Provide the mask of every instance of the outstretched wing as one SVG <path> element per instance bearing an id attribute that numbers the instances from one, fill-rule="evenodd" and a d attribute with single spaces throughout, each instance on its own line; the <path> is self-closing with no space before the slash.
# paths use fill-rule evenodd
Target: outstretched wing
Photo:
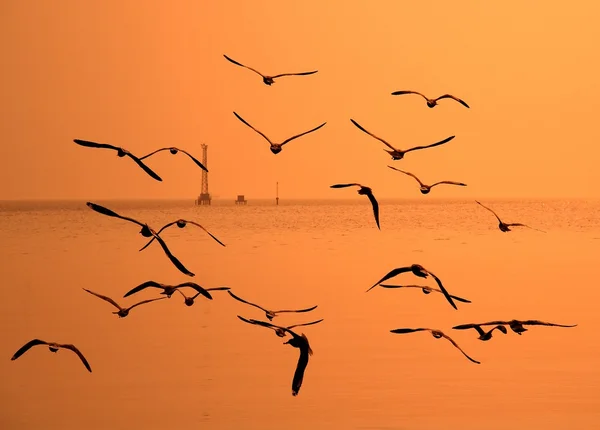
<path id="1" fill-rule="evenodd" d="M 348 183 L 346 184 L 339 184 L 331 185 L 330 188 L 342 188 L 354 186 L 362 187 L 362 185 L 357 183 Z"/>
<path id="2" fill-rule="evenodd" d="M 192 282 L 185 282 L 178 285 L 177 286 L 178 288 L 185 287 L 189 287 L 193 289 L 205 297 L 210 300 L 212 300 L 212 295 L 205 289 L 196 283 Z"/>
<path id="3" fill-rule="evenodd" d="M 378 228 L 380 229 L 379 214 L 379 207 L 378 203 L 376 199 L 372 193 L 368 193 L 367 196 L 372 205 L 374 214 L 374 217 Z"/>
<path id="4" fill-rule="evenodd" d="M 142 160 L 151 156 L 159 152 L 169 150 L 172 148 L 170 147 L 164 147 L 166 148 L 161 148 L 154 151 L 141 157 L 138 158 L 141 160 Z"/>
<path id="5" fill-rule="evenodd" d="M 76 353 L 83 363 L 89 372 L 92 372 L 91 368 L 87 360 L 84 356 L 74 345 L 70 344 L 63 344 L 58 346 L 65 349 L 68 349 Z"/>
<path id="6" fill-rule="evenodd" d="M 453 135 L 441 141 L 428 145 L 422 146 L 418 146 L 408 149 L 404 151 L 406 153 L 411 151 L 429 148 L 441 145 L 446 143 L 450 141 L 456 137 Z"/>
<path id="7" fill-rule="evenodd" d="M 490 321 L 492 322 L 480 323 L 477 324 L 473 323 L 465 324 L 454 326 L 453 329 L 460 330 L 462 330 L 474 328 L 477 326 L 499 325 L 510 325 L 510 321 Z"/>
<path id="8" fill-rule="evenodd" d="M 467 108 L 470 108 L 468 104 L 462 100 L 450 94 L 445 94 L 435 99 L 436 101 L 439 100 L 447 98 L 452 99 L 458 102 Z"/>
<path id="9" fill-rule="evenodd" d="M 137 303 L 129 307 L 128 310 L 130 310 L 140 305 L 152 302 L 154 301 L 166 299 L 168 297 L 158 297 L 160 298 L 156 298 L 144 300 Z M 179 291 L 178 289 L 177 291 Z"/>
<path id="10" fill-rule="evenodd" d="M 422 96 L 425 100 L 429 100 L 428 99 L 426 96 L 419 92 L 407 90 L 399 90 L 401 91 L 396 91 L 391 93 L 391 95 L 401 95 L 412 94 L 416 94 Z"/>
<path id="11" fill-rule="evenodd" d="M 307 134 L 315 131 L 323 127 L 326 123 L 327 122 L 325 122 L 320 125 L 310 130 L 294 136 L 287 139 L 281 143 L 281 146 L 285 145 L 287 143 L 297 138 Z"/>
<path id="12" fill-rule="evenodd" d="M 389 168 L 400 172 L 412 177 L 422 186 L 424 185 L 417 176 L 407 171 L 401 170 L 394 167 L 388 165 Z"/>
<path id="13" fill-rule="evenodd" d="M 313 354 L 309 345 L 308 340 L 304 334 L 300 336 L 305 342 L 305 346 L 300 348 L 300 353 L 295 372 L 294 373 L 292 384 L 292 395 L 297 396 L 301 387 L 303 381 L 303 377 L 309 360 L 309 355 Z M 294 334 L 294 337 L 299 337 Z"/>
<path id="14" fill-rule="evenodd" d="M 444 333 L 440 332 L 444 338 L 450 341 L 464 356 L 472 362 L 476 363 L 477 364 L 481 364 L 480 362 L 470 357 L 454 340 Z"/>
<path id="15" fill-rule="evenodd" d="M 323 319 L 320 319 L 318 320 L 306 323 L 297 324 L 289 326 L 286 328 L 291 329 L 296 327 L 312 325 L 319 323 L 323 321 Z"/>
<path id="16" fill-rule="evenodd" d="M 271 144 L 273 144 L 273 142 L 263 133 L 251 125 L 246 121 L 239 115 L 234 111 L 235 112 L 233 112 L 236 117 L 246 125 L 252 129 L 259 134 Z"/>
<path id="17" fill-rule="evenodd" d="M 351 122 L 358 128 L 365 133 L 376 139 L 380 141 L 390 148 L 395 151 L 397 151 L 397 149 L 393 147 L 393 146 L 383 139 L 379 137 L 368 131 L 355 121 L 356 120 L 351 119 Z"/>
<path id="18" fill-rule="evenodd" d="M 117 150 L 117 151 L 122 148 L 120 148 L 109 144 L 97 143 L 95 142 L 78 139 L 74 139 L 73 141 L 77 144 L 81 146 L 89 147 L 94 148 L 99 148 Z"/>
<path id="19" fill-rule="evenodd" d="M 385 281 L 402 273 L 411 271 L 411 267 L 400 267 L 402 268 L 398 268 L 394 269 L 387 274 L 367 290 L 366 292 L 370 291 L 373 288 L 379 284 Z"/>
<path id="20" fill-rule="evenodd" d="M 566 325 L 554 323 L 540 321 L 538 320 L 527 320 L 525 321 L 521 321 L 522 326 L 523 325 L 536 325 L 549 326 L 564 327 L 568 327 L 568 328 L 577 326 L 577 324 L 571 325 Z"/>
<path id="21" fill-rule="evenodd" d="M 286 73 L 275 75 L 271 77 L 273 79 L 285 76 L 301 76 L 314 74 L 318 72 L 318 70 L 314 70 L 314 71 L 305 72 L 291 73 Z"/>
<path id="22" fill-rule="evenodd" d="M 223 243 L 200 224 L 193 221 L 187 221 L 185 222 L 196 226 L 202 229 L 203 230 L 217 242 L 221 245 L 225 247 L 226 245 Z"/>
<path id="23" fill-rule="evenodd" d="M 15 353 L 11 359 L 11 360 L 15 360 L 25 353 L 27 351 L 34 346 L 39 345 L 45 345 L 49 343 L 39 339 L 33 339 L 24 345 Z"/>
<path id="24" fill-rule="evenodd" d="M 421 331 L 426 331 L 429 329 L 423 328 L 400 328 L 396 329 L 390 330 L 391 333 L 400 334 L 404 334 L 416 332 Z"/>
<path id="25" fill-rule="evenodd" d="M 490 208 L 484 205 L 478 201 L 476 199 L 476 202 L 484 208 L 491 212 L 496 217 L 499 222 L 502 222 L 498 215 Z"/>
<path id="26" fill-rule="evenodd" d="M 157 234 L 153 232 L 153 235 L 159 243 L 163 249 L 163 250 L 167 256 L 175 266 L 179 270 L 183 273 L 189 276 L 195 276 L 195 274 L 187 269 L 170 251 L 163 239 Z"/>
<path id="27" fill-rule="evenodd" d="M 452 298 L 448 292 L 443 285 L 441 281 L 436 275 L 431 272 L 427 271 L 428 274 L 432 276 L 443 294 L 446 298 L 449 303 L 453 306 L 453 308 L 457 309 L 457 307 Z"/>
<path id="28" fill-rule="evenodd" d="M 123 296 L 123 297 L 127 297 L 140 291 L 146 288 L 151 287 L 159 288 L 164 289 L 164 285 L 154 281 L 147 281 L 132 289 Z"/>
<path id="29" fill-rule="evenodd" d="M 120 310 L 122 309 L 120 305 L 117 303 L 111 298 L 94 292 L 85 288 L 83 288 L 85 291 L 97 297 L 110 303 L 118 309 Z"/>
<path id="30" fill-rule="evenodd" d="M 506 225 L 510 227 L 513 226 L 519 226 L 524 227 L 541 232 L 547 233 L 546 232 L 546 231 L 541 230 L 521 223 L 507 223 Z"/>
<path id="31" fill-rule="evenodd" d="M 248 69 L 258 74 L 263 77 L 265 77 L 263 74 L 256 70 L 248 66 L 246 66 L 232 59 L 226 55 L 224 53 L 224 57 L 229 61 L 232 63 L 237 65 Z"/>
<path id="32" fill-rule="evenodd" d="M 205 171 L 208 172 L 208 170 L 206 166 L 205 166 L 197 159 L 188 152 L 184 150 L 177 148 L 178 150 L 179 151 L 185 154 L 191 159 L 192 159 L 195 164 Z"/>
<path id="33" fill-rule="evenodd" d="M 461 186 L 467 186 L 467 184 L 461 182 L 447 181 L 440 181 L 431 185 L 431 187 L 433 187 L 437 185 L 444 184 L 454 185 Z"/>
<path id="34" fill-rule="evenodd" d="M 309 308 L 297 310 L 282 310 L 272 311 L 275 313 L 303 313 L 311 311 L 317 308 L 319 306 L 317 305 L 314 306 Z"/>
<path id="35" fill-rule="evenodd" d="M 126 153 L 127 157 L 128 156 L 151 177 L 158 181 L 162 181 L 162 178 L 151 169 L 145 164 L 137 157 L 129 152 Z"/>
<path id="36" fill-rule="evenodd" d="M 235 299 L 241 302 L 257 308 L 260 309 L 265 312 L 268 312 L 268 310 L 267 310 L 262 307 L 258 305 L 247 301 L 237 296 L 229 290 L 227 292 Z"/>
<path id="37" fill-rule="evenodd" d="M 113 211 L 109 209 L 99 205 L 91 202 L 87 202 L 86 205 L 95 211 L 104 215 L 118 218 L 132 222 L 142 227 L 146 225 L 132 218 L 122 216 Z"/>

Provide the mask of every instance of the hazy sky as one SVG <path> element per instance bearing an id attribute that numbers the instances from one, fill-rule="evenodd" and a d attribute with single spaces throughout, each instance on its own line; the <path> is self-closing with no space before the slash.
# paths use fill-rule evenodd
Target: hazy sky
<path id="1" fill-rule="evenodd" d="M 600 61 L 597 56 L 599 4 L 595 2 L 520 1 L 340 1 L 307 0 L 300 2 L 244 1 L 31 1 L 4 0 L 0 4 L 0 44 L 1 48 L 0 199 L 63 198 L 195 198 L 200 191 L 201 172 L 186 156 L 161 153 L 147 162 L 164 180 L 156 183 L 130 160 L 117 158 L 115 152 L 76 146 L 74 138 L 114 144 L 141 155 L 163 146 L 178 146 L 201 157 L 200 143 L 208 143 L 210 193 L 226 199 L 242 193 L 251 198 L 274 197 L 276 180 L 283 198 L 347 198 L 356 194 L 354 190 L 330 190 L 331 183 L 358 182 L 371 186 L 378 197 L 419 197 L 415 180 L 385 167 L 389 164 L 413 172 L 429 183 L 445 179 L 467 182 L 468 187 L 437 187 L 429 197 L 600 197 L 599 143 Z M 409 153 L 403 161 L 392 161 L 381 143 L 354 128 L 349 118 L 401 148 L 432 143 L 454 134 L 456 138 L 445 146 Z M 281 153 L 273 156 L 266 141 L 235 118 L 233 110 L 277 142 L 327 121 L 326 127 L 286 145 Z M 268 88 L 258 75 L 225 61 L 224 54 L 268 74 L 319 69 L 317 75 L 282 78 Z M 390 96 L 392 90 L 413 89 L 434 97 L 449 92 L 466 100 L 471 110 L 447 99 L 431 110 L 419 96 Z"/>

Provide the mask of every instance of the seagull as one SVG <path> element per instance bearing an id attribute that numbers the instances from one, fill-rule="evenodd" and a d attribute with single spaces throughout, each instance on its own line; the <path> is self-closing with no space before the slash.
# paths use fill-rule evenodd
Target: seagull
<path id="1" fill-rule="evenodd" d="M 439 330 L 427 328 L 414 328 L 416 329 L 408 328 L 401 328 L 397 329 L 391 330 L 392 333 L 399 334 L 411 333 L 421 331 L 430 331 L 434 338 L 438 339 L 443 337 L 450 341 L 453 345 L 463 353 L 463 355 L 471 361 L 477 364 L 481 364 L 480 362 L 472 358 L 468 355 L 458 346 L 456 342 L 443 332 Z"/>
<path id="2" fill-rule="evenodd" d="M 132 218 L 122 216 L 107 208 L 91 202 L 87 202 L 86 205 L 95 211 L 105 215 L 122 219 L 137 224 L 142 227 L 140 234 L 144 237 L 151 237 L 156 238 L 167 256 L 176 267 L 183 273 L 189 276 L 195 276 L 195 274 L 191 272 L 171 253 L 163 239 L 152 229 L 146 224 L 140 222 Z"/>
<path id="3" fill-rule="evenodd" d="M 488 207 L 487 207 L 478 201 L 475 202 L 477 203 L 489 211 L 494 214 L 494 216 L 498 219 L 499 223 L 499 229 L 503 232 L 508 232 L 512 230 L 508 227 L 519 226 L 526 227 L 534 230 L 546 233 L 545 231 L 537 229 L 521 223 L 504 223 L 494 211 Z"/>
<path id="4" fill-rule="evenodd" d="M 475 324 L 468 324 L 460 325 L 453 327 L 453 329 L 460 330 L 474 328 L 478 326 L 496 325 L 509 326 L 512 331 L 520 335 L 529 330 L 523 326 L 528 325 L 537 325 L 550 326 L 570 328 L 578 326 L 577 324 L 573 325 L 565 325 L 546 322 L 541 321 L 537 320 L 511 320 L 509 321 L 493 321 L 485 323 Z"/>
<path id="5" fill-rule="evenodd" d="M 123 157 L 128 156 L 135 162 L 149 175 L 153 178 L 158 181 L 162 181 L 161 177 L 157 175 L 157 174 L 141 161 L 141 159 L 137 157 L 127 150 L 123 148 L 107 144 L 99 143 L 83 140 L 78 139 L 74 139 L 75 143 L 82 146 L 94 148 L 99 148 L 112 149 L 117 151 L 118 157 Z"/>
<path id="6" fill-rule="evenodd" d="M 398 171 L 414 178 L 420 185 L 420 192 L 425 195 L 429 193 L 434 186 L 442 184 L 447 184 L 461 186 L 467 186 L 467 184 L 461 182 L 447 181 L 440 181 L 435 183 L 431 185 L 427 185 L 422 182 L 417 176 L 407 171 L 404 171 L 388 165 L 389 168 Z"/>
<path id="7" fill-rule="evenodd" d="M 379 215 L 379 206 L 377 201 L 372 192 L 372 188 L 356 183 L 350 183 L 346 184 L 335 184 L 330 186 L 330 188 L 342 188 L 354 186 L 359 186 L 358 195 L 366 195 L 371 203 L 373 208 L 374 215 L 377 226 L 380 230 Z"/>
<path id="8" fill-rule="evenodd" d="M 131 306 L 127 308 L 122 307 L 111 298 L 94 292 L 90 290 L 82 288 L 87 292 L 114 305 L 119 310 L 116 312 L 112 312 L 121 318 L 128 316 L 130 310 L 137 306 L 147 303 L 153 302 L 153 301 L 165 299 L 166 297 L 155 298 L 142 301 Z"/>
<path id="9" fill-rule="evenodd" d="M 190 282 L 186 282 L 176 285 L 168 285 L 160 283 L 153 281 L 148 281 L 139 285 L 126 293 L 123 297 L 127 297 L 140 291 L 146 288 L 152 287 L 157 288 L 163 289 L 163 292 L 159 293 L 166 295 L 169 299 L 179 288 L 188 287 L 195 289 L 199 294 L 201 294 L 212 301 L 212 297 L 208 291 L 196 283 Z"/>
<path id="10" fill-rule="evenodd" d="M 422 96 L 427 102 L 427 107 L 432 108 L 438 104 L 438 100 L 449 98 L 454 100 L 458 102 L 467 108 L 469 108 L 468 104 L 462 100 L 450 94 L 446 94 L 441 96 L 434 99 L 430 99 L 421 93 L 414 91 L 396 91 L 391 94 L 395 95 L 416 94 Z"/>
<path id="11" fill-rule="evenodd" d="M 429 148 L 441 145 L 446 143 L 450 141 L 456 137 L 454 135 L 436 143 L 424 146 L 419 146 L 415 147 L 405 150 L 398 149 L 394 147 L 382 138 L 376 136 L 359 125 L 355 120 L 351 119 L 351 122 L 362 131 L 374 138 L 380 141 L 393 150 L 391 151 L 384 149 L 384 151 L 388 152 L 391 156 L 393 160 L 399 160 L 403 159 L 406 153 L 416 150 Z"/>
<path id="12" fill-rule="evenodd" d="M 237 65 L 248 69 L 258 74 L 262 77 L 265 84 L 269 86 L 274 83 L 274 79 L 285 76 L 297 76 L 310 75 L 318 72 L 318 70 L 311 71 L 307 72 L 291 73 L 287 73 L 271 76 L 267 76 L 252 68 L 244 65 L 232 59 L 226 55 L 224 56 L 227 60 Z"/>
<path id="13" fill-rule="evenodd" d="M 55 353 L 61 348 L 70 350 L 76 353 L 79 357 L 89 372 L 92 372 L 91 368 L 88 362 L 81 352 L 72 344 L 60 344 L 52 342 L 48 342 L 38 339 L 33 339 L 20 348 L 13 356 L 11 360 L 15 360 L 25 353 L 27 351 L 34 346 L 39 345 L 47 345 L 50 351 Z"/>
<path id="14" fill-rule="evenodd" d="M 507 328 L 503 325 L 497 325 L 488 331 L 483 330 L 481 326 L 477 324 L 463 324 L 465 325 L 457 326 L 453 327 L 453 329 L 463 329 L 472 328 L 477 331 L 479 335 L 478 339 L 483 341 L 487 341 L 491 339 L 493 331 L 496 329 L 505 334 L 507 334 Z"/>
<path id="15" fill-rule="evenodd" d="M 244 120 L 242 117 L 235 112 L 233 112 L 236 117 L 246 125 L 252 129 L 259 134 L 268 141 L 270 145 L 270 149 L 273 154 L 277 154 L 281 151 L 283 146 L 287 143 L 297 138 L 317 130 L 324 126 L 327 123 L 325 122 L 318 126 L 308 131 L 301 133 L 289 138 L 281 143 L 274 143 L 264 134 Z"/>
<path id="16" fill-rule="evenodd" d="M 194 300 L 198 297 L 198 295 L 202 294 L 201 292 L 197 292 L 194 296 L 190 297 L 186 296 L 180 289 L 176 288 L 176 291 L 180 293 L 184 298 L 184 304 L 187 306 L 191 306 L 194 304 Z M 204 289 L 207 291 L 225 290 L 229 290 L 231 288 L 229 287 L 213 287 L 215 288 L 210 288 Z"/>
<path id="17" fill-rule="evenodd" d="M 422 266 L 418 264 L 413 264 L 410 266 L 402 267 L 394 269 L 387 274 L 380 280 L 377 282 L 366 291 L 367 292 L 379 284 L 402 273 L 408 272 L 412 272 L 416 276 L 423 278 L 427 278 L 430 274 L 434 279 L 442 292 L 450 304 L 456 309 L 457 308 L 451 297 L 443 285 L 440 279 L 434 274 L 426 269 Z"/>
<path id="18" fill-rule="evenodd" d="M 260 309 L 265 312 L 267 318 L 271 321 L 280 313 L 302 313 L 311 311 L 315 309 L 318 305 L 309 308 L 297 310 L 278 310 L 276 311 L 268 310 L 260 306 L 247 301 L 237 296 L 230 291 L 227 292 L 235 299 L 241 302 Z"/>
<path id="19" fill-rule="evenodd" d="M 301 387 L 305 370 L 308 363 L 309 357 L 313 352 L 311 348 L 307 337 L 303 333 L 299 335 L 288 328 L 274 325 L 267 322 L 255 320 L 250 320 L 252 324 L 255 324 L 274 329 L 278 332 L 278 331 L 290 333 L 293 337 L 283 344 L 289 344 L 294 347 L 300 349 L 300 354 L 292 383 L 292 395 L 297 396 Z"/>
<path id="20" fill-rule="evenodd" d="M 414 285 L 399 285 L 381 284 L 377 284 L 381 287 L 390 289 L 397 288 L 416 288 L 421 289 L 424 294 L 429 294 L 432 292 L 444 293 L 439 289 L 426 286 Z M 467 303 L 471 303 L 471 301 L 454 295 L 450 295 L 451 298 L 460 302 Z"/>
<path id="21" fill-rule="evenodd" d="M 282 328 L 271 325 L 266 326 L 264 323 L 266 322 L 253 319 L 247 319 L 238 315 L 238 318 L 243 321 L 250 324 L 265 326 L 273 329 L 278 337 L 286 337 L 286 331 Z M 313 325 L 319 323 L 323 321 L 323 319 L 318 320 L 306 323 L 292 325 L 285 327 L 289 330 L 296 327 L 303 326 Z"/>
<path id="22" fill-rule="evenodd" d="M 221 245 L 225 247 L 226 245 L 213 235 L 205 228 L 201 225 L 193 221 L 186 220 L 182 219 L 178 219 L 177 221 L 171 222 L 163 226 L 157 233 L 158 236 L 165 229 L 171 226 L 176 225 L 180 228 L 184 228 L 187 224 L 191 224 L 196 226 L 202 229 L 216 241 Z M 140 252 L 150 245 L 155 238 L 153 237 L 142 249 L 141 247 Z"/>
<path id="23" fill-rule="evenodd" d="M 161 148 L 150 153 L 142 157 L 140 157 L 140 161 L 155 154 L 162 151 L 168 150 L 171 154 L 175 155 L 179 152 L 181 152 L 185 154 L 194 161 L 196 165 L 197 165 L 203 170 L 207 172 L 208 172 L 208 170 L 202 163 L 189 153 L 186 151 L 182 149 L 174 147 L 164 147 L 166 148 Z"/>

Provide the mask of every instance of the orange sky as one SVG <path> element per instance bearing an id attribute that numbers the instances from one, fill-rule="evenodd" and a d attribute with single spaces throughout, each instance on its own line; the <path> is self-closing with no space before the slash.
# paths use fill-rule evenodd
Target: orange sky
<path id="1" fill-rule="evenodd" d="M 162 153 L 147 162 L 164 180 L 156 183 L 130 160 L 117 158 L 115 152 L 78 147 L 72 140 L 76 138 L 121 145 L 139 156 L 163 146 L 179 146 L 201 157 L 200 143 L 209 144 L 210 192 L 225 199 L 241 193 L 250 198 L 274 197 L 275 181 L 279 181 L 281 198 L 349 198 L 354 191 L 328 189 L 333 183 L 358 181 L 372 187 L 378 197 L 420 197 L 415 181 L 385 167 L 389 164 L 413 172 L 429 183 L 444 179 L 468 182 L 468 188 L 438 187 L 427 197 L 600 197 L 598 161 L 600 130 L 595 123 L 600 104 L 597 16 L 600 6 L 593 2 L 431 2 L 264 1 L 164 2 L 120 1 L 86 2 L 61 0 L 52 2 L 3 1 L 0 6 L 0 41 L 2 61 L 0 142 L 0 199 L 63 198 L 195 198 L 200 190 L 201 171 L 182 155 Z M 457 138 L 442 147 L 409 153 L 404 160 L 392 162 L 380 143 L 353 127 L 350 118 L 401 148 L 432 143 L 454 134 Z M 233 110 L 277 142 L 328 121 L 323 129 L 288 144 L 278 156 L 270 153 L 267 142 L 235 118 Z M 313 76 L 282 78 L 269 88 L 253 73 L 225 61 L 223 54 L 269 74 L 319 69 Z M 447 100 L 430 110 L 419 96 L 390 96 L 392 90 L 414 89 L 434 97 L 450 91 L 467 101 L 471 110 Z"/>

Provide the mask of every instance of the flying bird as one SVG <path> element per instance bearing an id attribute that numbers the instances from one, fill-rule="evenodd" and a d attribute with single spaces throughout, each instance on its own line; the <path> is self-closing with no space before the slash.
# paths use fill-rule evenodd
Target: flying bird
<path id="1" fill-rule="evenodd" d="M 497 325 L 493 327 L 488 331 L 483 330 L 481 326 L 477 324 L 463 324 L 465 325 L 457 326 L 453 327 L 453 329 L 465 329 L 472 328 L 476 330 L 479 335 L 478 339 L 484 341 L 489 341 L 492 337 L 493 331 L 497 329 L 499 331 L 507 335 L 507 328 L 503 325 Z"/>
<path id="2" fill-rule="evenodd" d="M 39 345 L 47 345 L 50 351 L 55 353 L 61 348 L 70 350 L 76 353 L 83 363 L 89 372 L 92 372 L 91 368 L 88 362 L 81 352 L 72 344 L 60 344 L 52 342 L 48 342 L 38 339 L 33 339 L 20 348 L 13 356 L 10 360 L 15 360 L 18 358 L 34 346 Z"/>
<path id="3" fill-rule="evenodd" d="M 405 154 L 411 151 L 429 148 L 441 145 L 446 143 L 450 141 L 456 137 L 454 135 L 447 138 L 441 141 L 429 145 L 421 146 L 417 146 L 406 150 L 402 150 L 394 147 L 383 139 L 375 135 L 368 131 L 356 122 L 355 120 L 351 119 L 351 122 L 358 128 L 362 131 L 374 138 L 382 142 L 392 150 L 383 149 L 390 154 L 393 160 L 400 160 L 404 158 Z"/>
<path id="4" fill-rule="evenodd" d="M 309 360 L 309 356 L 314 354 L 310 346 L 308 339 L 303 333 L 299 335 L 294 332 L 290 329 L 285 327 L 277 326 L 267 322 L 255 320 L 250 320 L 254 324 L 261 325 L 276 330 L 276 334 L 279 331 L 290 333 L 289 334 L 293 337 L 283 344 L 288 344 L 300 350 L 300 355 L 294 375 L 292 383 L 292 395 L 297 396 L 302 385 L 304 373 Z"/>
<path id="5" fill-rule="evenodd" d="M 191 224 L 197 226 L 203 230 L 217 242 L 224 247 L 227 246 L 223 243 L 200 224 L 193 221 L 185 220 L 180 218 L 179 220 L 171 222 L 163 226 L 157 233 L 159 236 L 161 232 L 167 228 L 176 225 L 180 228 L 184 228 L 187 224 Z M 148 243 L 143 247 L 139 250 L 142 251 L 147 247 L 153 242 L 155 238 L 153 236 Z"/>
<path id="6" fill-rule="evenodd" d="M 199 160 L 186 151 L 182 149 L 174 147 L 164 147 L 166 148 L 161 148 L 139 158 L 142 160 L 155 154 L 159 152 L 168 150 L 171 154 L 175 155 L 179 152 L 186 154 L 189 158 L 193 160 L 195 164 L 205 171 L 208 172 L 208 171 L 207 167 L 202 164 Z"/>
<path id="7" fill-rule="evenodd" d="M 391 330 L 392 333 L 399 334 L 411 333 L 421 331 L 430 331 L 434 338 L 438 339 L 443 337 L 451 342 L 457 349 L 461 351 L 464 356 L 472 362 L 477 364 L 481 364 L 480 362 L 472 358 L 463 351 L 454 340 L 447 335 L 442 332 L 443 331 L 427 328 L 414 328 L 416 329 L 408 328 L 401 328 L 397 329 Z"/>
<path id="8" fill-rule="evenodd" d="M 94 148 L 100 148 L 116 150 L 118 157 L 123 157 L 127 156 L 131 158 L 140 167 L 149 175 L 153 178 L 158 181 L 162 181 L 161 177 L 156 174 L 155 172 L 142 162 L 140 158 L 137 157 L 127 150 L 123 148 L 107 144 L 99 143 L 83 140 L 78 139 L 74 139 L 75 143 L 82 146 Z"/>
<path id="9" fill-rule="evenodd" d="M 238 318 L 243 321 L 250 324 L 259 325 L 273 329 L 278 337 L 286 337 L 286 331 L 282 328 L 268 324 L 270 325 L 265 325 L 266 322 L 253 319 L 247 319 L 238 315 Z M 296 327 L 312 325 L 319 323 L 323 321 L 323 319 L 318 320 L 306 323 L 297 324 L 285 327 L 285 328 L 289 330 Z"/>
<path id="10" fill-rule="evenodd" d="M 268 141 L 270 145 L 270 149 L 273 154 L 277 154 L 281 151 L 283 146 L 287 143 L 291 141 L 304 135 L 308 134 L 317 130 L 324 126 L 327 123 L 325 122 L 318 126 L 308 131 L 298 134 L 287 139 L 281 143 L 275 143 L 270 140 L 266 135 L 251 125 L 235 112 L 233 112 L 236 117 L 246 125 L 262 136 L 262 137 Z"/>
<path id="11" fill-rule="evenodd" d="M 419 183 L 420 187 L 420 192 L 425 195 L 429 193 L 434 186 L 442 184 L 445 184 L 461 186 L 467 186 L 467 184 L 461 182 L 447 181 L 440 181 L 435 183 L 431 185 L 427 185 L 422 182 L 417 176 L 407 171 L 401 170 L 394 167 L 388 165 L 389 168 L 400 172 L 412 177 Z"/>
<path id="12" fill-rule="evenodd" d="M 569 328 L 576 327 L 578 324 L 572 325 L 565 325 L 553 323 L 545 322 L 537 320 L 511 320 L 509 321 L 493 321 L 485 323 L 475 324 L 469 324 L 457 325 L 452 329 L 461 330 L 475 328 L 479 326 L 498 325 L 507 326 L 514 332 L 519 335 L 529 330 L 523 326 L 529 325 L 542 326 L 551 326 Z"/>
<path id="13" fill-rule="evenodd" d="M 269 86 L 274 83 L 274 79 L 285 76 L 299 76 L 310 75 L 318 72 L 318 70 L 311 71 L 307 72 L 291 73 L 287 73 L 270 76 L 264 75 L 255 69 L 244 65 L 232 59 L 226 55 L 224 56 L 227 60 L 234 64 L 250 70 L 258 74 L 262 77 L 264 84 Z"/>
<path id="14" fill-rule="evenodd" d="M 168 285 L 154 281 L 148 281 L 139 285 L 126 293 L 123 297 L 127 297 L 138 292 L 150 287 L 154 288 L 158 288 L 164 290 L 160 294 L 166 295 L 168 299 L 180 288 L 188 287 L 193 289 L 200 294 L 201 294 L 208 299 L 212 300 L 211 294 L 205 289 L 196 283 L 190 282 L 186 282 L 176 285 Z"/>
<path id="15" fill-rule="evenodd" d="M 402 273 L 408 272 L 412 272 L 413 275 L 423 278 L 427 278 L 430 274 L 433 277 L 437 284 L 449 303 L 456 309 L 457 308 L 452 298 L 448 292 L 443 285 L 440 279 L 434 274 L 426 269 L 422 266 L 418 264 L 412 264 L 412 265 L 404 267 L 397 268 L 392 270 L 367 290 L 366 292 L 370 291 L 371 289 L 385 281 L 398 275 Z"/>
<path id="16" fill-rule="evenodd" d="M 194 304 L 194 300 L 198 297 L 198 295 L 202 294 L 201 292 L 197 292 L 194 296 L 189 297 L 184 294 L 178 287 L 176 291 L 180 293 L 184 298 L 184 304 L 187 306 L 191 306 Z M 225 290 L 229 290 L 231 288 L 229 287 L 213 287 L 215 288 L 210 288 L 204 289 L 207 291 Z"/>
<path id="17" fill-rule="evenodd" d="M 152 229 L 148 225 L 129 217 L 124 217 L 109 209 L 91 202 L 87 202 L 86 205 L 95 211 L 101 214 L 126 220 L 141 226 L 140 234 L 144 237 L 153 237 L 158 241 L 166 255 L 177 268 L 183 273 L 189 276 L 195 276 L 195 274 L 189 271 L 170 251 L 163 239 Z"/>
<path id="18" fill-rule="evenodd" d="M 153 302 L 153 301 L 165 299 L 166 297 L 155 298 L 142 301 L 135 304 L 127 308 L 122 307 L 111 298 L 94 292 L 90 290 L 82 288 L 87 292 L 97 297 L 110 303 L 118 309 L 118 311 L 112 313 L 118 315 L 119 318 L 127 317 L 130 311 L 130 310 L 137 306 L 147 303 Z"/>
<path id="19" fill-rule="evenodd" d="M 256 304 L 247 301 L 237 296 L 230 291 L 227 292 L 235 299 L 241 302 L 257 308 L 265 312 L 266 317 L 271 321 L 278 315 L 276 314 L 285 313 L 302 313 L 311 311 L 315 309 L 318 305 L 309 308 L 297 310 L 279 310 L 275 311 L 266 309 Z"/>
<path id="20" fill-rule="evenodd" d="M 382 284 L 378 284 L 378 286 L 389 289 L 406 288 L 416 288 L 421 289 L 423 293 L 427 295 L 431 293 L 431 292 L 435 292 L 443 294 L 443 292 L 439 289 L 427 286 L 413 285 L 398 285 Z M 454 295 L 450 295 L 451 298 L 460 302 L 467 303 L 471 303 L 471 301 Z"/>
<path id="21" fill-rule="evenodd" d="M 335 184 L 330 186 L 330 188 L 344 188 L 354 186 L 359 186 L 358 195 L 366 195 L 371 203 L 373 208 L 374 216 L 377 226 L 380 230 L 379 215 L 379 206 L 377 201 L 372 192 L 372 188 L 356 183 L 350 183 L 346 184 Z"/>
<path id="22" fill-rule="evenodd" d="M 497 218 L 499 222 L 499 229 L 503 232 L 507 232 L 511 231 L 510 227 L 518 226 L 530 228 L 530 229 L 546 233 L 545 231 L 537 229 L 521 223 L 504 223 L 494 211 L 488 207 L 484 205 L 478 201 L 475 201 L 484 208 L 491 212 Z"/>
<path id="23" fill-rule="evenodd" d="M 467 108 L 469 108 L 468 104 L 462 100 L 450 94 L 446 94 L 441 96 L 434 99 L 430 99 L 421 93 L 414 91 L 396 91 L 391 94 L 395 95 L 416 94 L 422 96 L 426 100 L 428 108 L 432 108 L 437 105 L 439 100 L 448 98 L 454 100 L 458 102 Z"/>

